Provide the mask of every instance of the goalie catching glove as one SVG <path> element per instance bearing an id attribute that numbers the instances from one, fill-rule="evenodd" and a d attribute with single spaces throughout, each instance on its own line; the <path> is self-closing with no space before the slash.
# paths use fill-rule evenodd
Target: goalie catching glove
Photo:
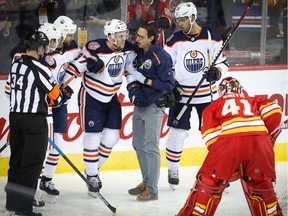
<path id="1" fill-rule="evenodd" d="M 147 98 L 145 94 L 142 91 L 140 85 L 137 81 L 133 81 L 127 85 L 128 94 L 130 101 L 131 102 L 135 105 L 139 107 L 142 107 L 146 106 L 147 102 Z"/>
<path id="2" fill-rule="evenodd" d="M 94 56 L 92 56 L 87 58 L 87 68 L 89 72 L 94 73 L 100 73 L 104 70 L 104 66 L 105 66 L 103 61 L 98 57 L 98 55 Z"/>
<path id="3" fill-rule="evenodd" d="M 206 79 L 207 82 L 218 81 L 221 77 L 221 73 L 220 69 L 219 69 L 216 67 L 210 67 L 209 69 L 207 68 L 203 75 Z"/>

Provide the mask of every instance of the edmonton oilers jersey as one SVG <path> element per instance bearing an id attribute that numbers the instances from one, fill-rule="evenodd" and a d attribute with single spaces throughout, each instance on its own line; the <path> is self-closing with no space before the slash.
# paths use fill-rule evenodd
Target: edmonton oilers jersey
<path id="1" fill-rule="evenodd" d="M 197 85 L 202 78 L 204 69 L 210 66 L 221 48 L 222 42 L 220 35 L 214 32 L 211 32 L 203 28 L 198 35 L 192 36 L 184 34 L 182 30 L 175 33 L 167 40 L 164 48 L 171 56 L 173 61 L 173 65 L 175 69 L 175 78 L 179 83 L 184 90 L 182 97 L 181 103 L 186 103 L 188 99 L 195 89 Z M 206 103 L 211 101 L 210 88 L 209 84 L 205 79 L 199 89 L 190 103 L 195 104 Z M 228 66 L 227 62 L 226 57 L 221 54 L 217 60 L 215 66 L 221 68 L 223 76 L 228 70 Z M 216 95 L 217 91 L 216 82 L 212 82 L 211 88 L 212 88 L 213 95 L 218 96 Z"/>
<path id="2" fill-rule="evenodd" d="M 81 52 L 81 51 L 76 42 L 73 40 L 70 45 L 70 46 L 65 49 L 66 50 L 61 49 L 57 49 L 51 54 L 49 54 L 53 57 L 57 64 L 55 68 L 51 68 L 52 72 L 53 75 L 59 86 L 59 87 L 63 84 L 72 76 L 76 77 L 80 75 L 78 74 L 73 73 L 73 70 L 68 70 L 66 69 L 70 66 L 68 65 L 73 62 L 75 58 L 77 58 Z M 71 83 L 68 85 L 70 86 L 73 84 Z"/>
<path id="3" fill-rule="evenodd" d="M 98 55 L 101 60 L 103 61 L 105 66 L 103 71 L 99 73 L 91 72 L 87 71 L 84 73 L 82 82 L 85 87 L 87 91 L 91 96 L 99 101 L 106 103 L 110 101 L 120 88 L 123 80 L 124 70 L 126 59 L 126 55 L 131 51 L 135 51 L 135 46 L 126 40 L 125 47 L 120 51 L 114 51 L 110 49 L 107 45 L 107 39 L 97 39 L 88 42 L 83 48 L 82 53 L 87 57 Z"/>

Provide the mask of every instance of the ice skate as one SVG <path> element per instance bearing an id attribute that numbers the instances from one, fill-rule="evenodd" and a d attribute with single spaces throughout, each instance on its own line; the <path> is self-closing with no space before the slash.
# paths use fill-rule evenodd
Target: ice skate
<path id="1" fill-rule="evenodd" d="M 33 209 L 39 211 L 39 210 L 43 210 L 45 205 L 45 203 L 43 199 L 41 199 L 43 198 L 37 195 L 35 195 L 33 201 Z"/>
<path id="2" fill-rule="evenodd" d="M 175 189 L 175 185 L 178 185 L 179 183 L 179 174 L 178 170 L 174 171 L 170 170 L 168 170 L 168 180 L 169 186 L 174 192 L 176 188 Z"/>
<path id="3" fill-rule="evenodd" d="M 87 175 L 87 180 L 92 184 L 88 185 L 87 183 L 88 191 L 88 195 L 89 195 L 94 198 L 97 198 L 96 192 L 100 192 L 99 191 L 102 187 L 102 183 L 99 177 L 99 175 L 91 176 Z"/>
<path id="4" fill-rule="evenodd" d="M 6 211 L 5 216 L 15 216 L 15 212 L 13 211 Z"/>
<path id="5" fill-rule="evenodd" d="M 41 190 L 46 192 L 48 194 L 53 196 L 57 196 L 61 193 L 55 188 L 55 185 L 50 178 L 45 178 L 47 177 L 43 176 L 41 181 L 40 184 L 40 188 Z"/>
<path id="6" fill-rule="evenodd" d="M 51 178 L 46 178 L 48 177 L 43 176 L 39 186 L 40 190 L 44 191 L 45 193 L 43 197 L 44 200 L 48 203 L 56 203 L 58 196 L 61 193 L 55 188 L 55 184 L 52 182 Z"/>

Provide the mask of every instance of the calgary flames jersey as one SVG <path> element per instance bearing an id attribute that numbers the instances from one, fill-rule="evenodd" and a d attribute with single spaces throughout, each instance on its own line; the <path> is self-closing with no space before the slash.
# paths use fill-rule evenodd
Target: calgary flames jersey
<path id="1" fill-rule="evenodd" d="M 281 120 L 282 114 L 281 108 L 276 103 L 276 102 L 268 99 L 264 100 L 259 97 L 250 97 L 243 94 L 231 93 L 224 95 L 209 105 L 202 113 L 202 125 L 201 129 L 202 137 L 205 142 L 207 147 L 212 144 L 221 136 L 231 137 L 232 138 L 236 136 L 241 136 L 266 134 L 268 137 L 268 133 L 275 129 L 279 124 Z M 274 118 L 274 122 L 270 120 Z"/>

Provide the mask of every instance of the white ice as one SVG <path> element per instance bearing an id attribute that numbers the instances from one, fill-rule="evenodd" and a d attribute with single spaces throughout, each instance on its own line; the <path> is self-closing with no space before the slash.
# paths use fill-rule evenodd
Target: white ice
<path id="1" fill-rule="evenodd" d="M 106 171 L 101 172 L 100 177 L 103 183 L 103 187 L 100 192 L 111 205 L 117 208 L 116 215 L 123 216 L 175 216 L 183 205 L 195 180 L 195 175 L 199 168 L 198 166 L 190 167 L 181 167 L 180 172 L 180 185 L 176 187 L 175 191 L 171 190 L 167 182 L 167 168 L 162 168 L 159 183 L 159 200 L 148 202 L 139 202 L 135 200 L 136 197 L 128 194 L 128 190 L 141 182 L 140 170 Z M 56 203 L 46 203 L 46 207 L 39 212 L 46 216 L 85 216 L 89 215 L 98 216 L 114 215 L 99 198 L 92 198 L 87 193 L 86 183 L 79 177 L 77 173 L 70 173 L 68 174 L 56 174 L 53 180 L 60 193 Z M 249 216 L 250 213 L 239 181 L 231 183 L 230 187 L 225 190 L 221 201 L 216 212 L 215 216 Z M 285 216 L 287 216 L 287 168 L 288 162 L 279 162 L 276 164 L 277 174 L 277 182 L 275 188 L 278 197 Z M 5 215 L 5 207 L 6 195 L 4 188 L 8 177 L 0 177 L 0 215 Z"/>

